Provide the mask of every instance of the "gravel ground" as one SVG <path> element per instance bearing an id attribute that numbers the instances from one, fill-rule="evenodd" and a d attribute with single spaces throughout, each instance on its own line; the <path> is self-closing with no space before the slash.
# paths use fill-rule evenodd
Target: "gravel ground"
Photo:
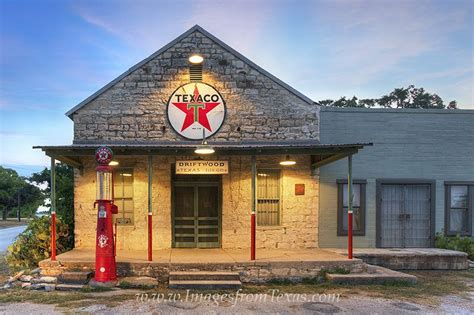
<path id="1" fill-rule="evenodd" d="M 240 302 L 235 304 L 230 300 L 219 301 L 218 303 L 206 301 L 200 302 L 147 302 L 131 301 L 125 302 L 118 306 L 110 308 L 102 304 L 95 304 L 90 306 L 73 309 L 59 309 L 51 305 L 24 303 L 17 303 L 5 305 L 0 305 L 0 314 L 60 314 L 64 312 L 94 313 L 105 314 L 232 314 L 341 314 L 410 314 L 418 313 L 441 314 L 449 313 L 454 314 L 474 314 L 474 300 L 453 296 L 447 296 L 442 299 L 441 304 L 435 307 L 410 303 L 402 301 L 363 297 L 340 298 L 340 300 L 329 303 L 323 302 L 310 302 L 282 300 L 278 302 L 271 300 L 271 296 L 267 295 L 267 302 Z"/>

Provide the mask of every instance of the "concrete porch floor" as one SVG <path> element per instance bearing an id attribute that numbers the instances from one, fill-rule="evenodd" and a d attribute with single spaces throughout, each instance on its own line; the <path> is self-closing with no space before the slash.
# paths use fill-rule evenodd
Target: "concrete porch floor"
<path id="1" fill-rule="evenodd" d="M 145 263 L 172 264 L 191 263 L 195 264 L 204 263 L 216 264 L 229 263 L 241 263 L 252 264 L 278 262 L 299 262 L 322 261 L 350 261 L 342 254 L 331 250 L 319 249 L 297 249 L 293 250 L 287 249 L 258 249 L 256 253 L 256 261 L 250 260 L 250 249 L 224 249 L 220 248 L 208 249 L 197 249 L 173 248 L 153 251 L 153 262 L 147 260 L 147 250 L 117 250 L 116 261 L 130 263 Z M 95 249 L 74 249 L 56 256 L 57 260 L 62 263 L 69 262 L 95 262 Z"/>

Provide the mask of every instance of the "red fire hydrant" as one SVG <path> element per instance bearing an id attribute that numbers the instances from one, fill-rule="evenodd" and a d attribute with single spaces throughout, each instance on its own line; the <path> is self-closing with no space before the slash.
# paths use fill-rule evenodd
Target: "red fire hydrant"
<path id="1" fill-rule="evenodd" d="M 98 205 L 96 248 L 95 277 L 95 281 L 102 282 L 106 282 L 116 280 L 115 242 L 113 228 L 113 215 L 118 212 L 117 206 L 113 204 L 113 177 L 112 168 L 108 165 L 112 159 L 113 153 L 111 149 L 107 147 L 99 147 L 96 151 L 96 159 L 99 164 L 96 169 L 97 174 L 96 187 L 96 200 L 94 207 Z"/>

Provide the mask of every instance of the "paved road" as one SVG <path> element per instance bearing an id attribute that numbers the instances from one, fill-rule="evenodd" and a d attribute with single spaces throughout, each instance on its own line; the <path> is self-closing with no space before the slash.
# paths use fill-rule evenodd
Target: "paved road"
<path id="1" fill-rule="evenodd" d="M 20 226 L 3 229 L 0 229 L 0 251 L 6 251 L 8 246 L 14 241 L 15 237 L 26 229 L 26 225 L 24 226 Z"/>

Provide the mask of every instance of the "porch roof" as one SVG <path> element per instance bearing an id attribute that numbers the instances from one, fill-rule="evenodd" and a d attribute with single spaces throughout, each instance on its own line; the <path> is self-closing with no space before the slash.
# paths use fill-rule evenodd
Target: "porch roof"
<path id="1" fill-rule="evenodd" d="M 296 141 L 292 142 L 208 142 L 216 151 L 215 155 L 221 156 L 244 155 L 284 155 L 288 154 L 301 155 L 312 155 L 312 167 L 317 168 L 356 153 L 365 146 L 372 146 L 372 143 L 334 144 L 322 144 L 314 142 Z M 111 148 L 116 156 L 137 155 L 187 155 L 196 156 L 194 150 L 199 143 L 190 141 L 181 141 L 179 142 L 132 142 L 134 143 L 115 142 L 75 143 L 71 145 L 45 146 L 34 146 L 33 149 L 39 149 L 44 150 L 45 154 L 67 164 L 80 169 L 82 168 L 82 163 L 80 157 L 87 156 L 94 156 L 97 147 L 105 145 Z"/>

